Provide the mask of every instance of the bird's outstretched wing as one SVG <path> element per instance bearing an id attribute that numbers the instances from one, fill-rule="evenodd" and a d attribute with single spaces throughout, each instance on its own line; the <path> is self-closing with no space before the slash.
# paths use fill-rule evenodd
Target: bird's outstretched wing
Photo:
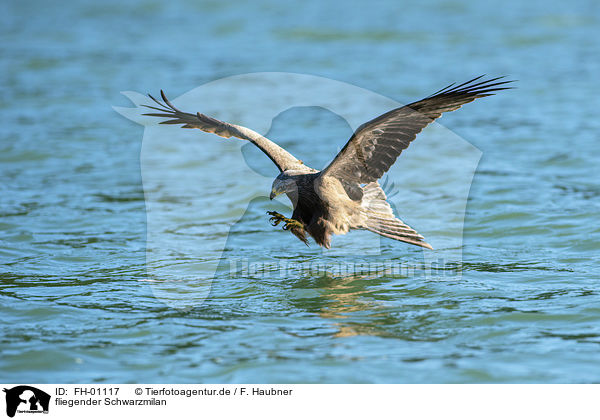
<path id="1" fill-rule="evenodd" d="M 156 99 L 151 95 L 147 95 L 159 106 L 142 105 L 149 108 L 160 112 L 148 113 L 142 115 L 169 118 L 169 120 L 163 121 L 159 124 L 182 124 L 182 128 L 195 128 L 227 138 L 234 137 L 250 141 L 254 144 L 261 150 L 273 161 L 280 171 L 284 171 L 290 169 L 304 169 L 308 171 L 313 171 L 284 149 L 265 137 L 252 130 L 245 127 L 221 121 L 200 113 L 193 114 L 184 112 L 176 108 L 167 98 L 161 89 L 161 95 L 163 102 Z"/>
<path id="2" fill-rule="evenodd" d="M 322 172 L 322 176 L 333 176 L 341 180 L 344 185 L 355 184 L 365 184 L 377 180 L 386 172 L 422 129 L 446 112 L 455 110 L 477 98 L 493 95 L 493 92 L 511 88 L 502 86 L 512 81 L 497 81 L 503 77 L 480 81 L 483 75 L 464 83 L 454 87 L 454 83 L 424 99 L 390 111 L 360 126 L 335 158 Z"/>

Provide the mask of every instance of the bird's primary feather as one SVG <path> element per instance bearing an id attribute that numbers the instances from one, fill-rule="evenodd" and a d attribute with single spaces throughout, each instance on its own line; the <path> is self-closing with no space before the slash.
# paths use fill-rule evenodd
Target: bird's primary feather
<path id="1" fill-rule="evenodd" d="M 159 124 L 181 124 L 183 128 L 196 128 L 206 132 L 212 133 L 225 138 L 235 137 L 252 142 L 270 158 L 280 171 L 292 169 L 310 169 L 290 153 L 275 143 L 263 136 L 248 128 L 241 126 L 224 122 L 200 113 L 193 114 L 184 112 L 175 107 L 167 98 L 163 91 L 161 90 L 162 103 L 151 95 L 148 95 L 158 106 L 143 105 L 148 108 L 158 111 L 160 113 L 147 113 L 142 115 L 158 117 L 169 118 Z"/>
<path id="2" fill-rule="evenodd" d="M 334 176 L 346 184 L 363 184 L 378 180 L 391 166 L 402 152 L 416 137 L 419 132 L 443 113 L 455 110 L 467 103 L 481 97 L 488 96 L 493 92 L 511 88 L 502 86 L 511 81 L 501 81 L 497 78 L 475 83 L 484 76 L 480 76 L 455 87 L 449 86 L 424 99 L 390 111 L 360 126 L 335 158 L 322 172 L 322 176 Z"/>

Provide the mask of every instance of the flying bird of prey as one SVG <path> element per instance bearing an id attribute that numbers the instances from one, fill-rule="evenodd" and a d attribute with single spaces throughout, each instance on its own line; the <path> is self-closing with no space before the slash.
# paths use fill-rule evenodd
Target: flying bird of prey
<path id="1" fill-rule="evenodd" d="M 200 113 L 187 113 L 175 108 L 161 89 L 162 102 L 149 95 L 158 106 L 144 106 L 160 112 L 147 113 L 143 115 L 170 118 L 160 124 L 181 124 L 183 128 L 195 128 L 227 138 L 235 137 L 252 142 L 270 158 L 280 171 L 273 183 L 270 198 L 286 192 L 294 207 L 292 217 L 288 218 L 276 212 L 269 212 L 273 226 L 284 223 L 283 230 L 289 230 L 308 246 L 307 233 L 321 246 L 329 248 L 332 234 L 344 234 L 353 229 L 365 229 L 389 238 L 432 249 L 422 236 L 395 216 L 385 194 L 378 181 L 422 129 L 446 112 L 455 110 L 478 98 L 492 95 L 497 91 L 511 88 L 504 85 L 512 81 L 499 81 L 502 77 L 485 80 L 480 76 L 459 85 L 452 84 L 421 100 L 392 110 L 360 126 L 329 165 L 320 171 L 309 167 L 280 146 L 251 129 L 221 121 Z"/>

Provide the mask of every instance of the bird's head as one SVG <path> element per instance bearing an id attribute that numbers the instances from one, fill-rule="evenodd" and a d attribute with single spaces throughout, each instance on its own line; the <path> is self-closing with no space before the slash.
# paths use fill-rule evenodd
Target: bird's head
<path id="1" fill-rule="evenodd" d="M 297 185 L 294 177 L 289 174 L 285 172 L 281 172 L 275 179 L 272 185 L 272 189 L 270 195 L 271 200 L 277 196 L 284 193 L 293 193 L 297 191 Z"/>

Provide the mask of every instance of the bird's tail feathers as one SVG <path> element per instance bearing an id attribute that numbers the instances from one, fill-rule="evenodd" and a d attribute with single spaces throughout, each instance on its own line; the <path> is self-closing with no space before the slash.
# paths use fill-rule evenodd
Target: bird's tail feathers
<path id="1" fill-rule="evenodd" d="M 372 216 L 369 216 L 365 229 L 385 237 L 404 242 L 420 246 L 429 249 L 433 249 L 431 245 L 424 241 L 424 237 L 398 219 L 392 219 L 382 220 Z"/>
<path id="2" fill-rule="evenodd" d="M 396 218 L 390 205 L 386 200 L 386 196 L 384 192 L 377 182 L 372 182 L 363 187 L 363 197 L 362 201 L 363 213 L 365 217 L 363 224 L 365 229 L 382 236 L 431 249 L 431 245 L 424 241 L 424 237 L 400 220 Z"/>

